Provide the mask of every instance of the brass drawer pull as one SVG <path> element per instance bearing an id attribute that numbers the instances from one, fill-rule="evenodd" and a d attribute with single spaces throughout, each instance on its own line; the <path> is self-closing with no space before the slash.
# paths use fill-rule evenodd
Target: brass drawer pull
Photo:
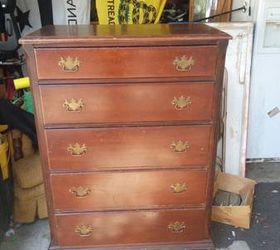
<path id="1" fill-rule="evenodd" d="M 189 96 L 187 97 L 182 96 L 178 97 L 174 97 L 171 103 L 175 108 L 177 110 L 182 110 L 190 106 L 191 106 L 192 102 L 190 97 Z"/>
<path id="2" fill-rule="evenodd" d="M 169 147 L 174 151 L 172 152 L 180 153 L 185 152 L 191 147 L 189 142 L 188 141 L 184 141 L 180 140 L 176 142 L 172 142 L 171 146 Z"/>
<path id="3" fill-rule="evenodd" d="M 187 187 L 185 183 L 174 183 L 176 184 L 172 184 L 170 187 L 171 191 L 174 193 L 181 193 L 186 191 L 187 189 Z"/>
<path id="4" fill-rule="evenodd" d="M 83 198 L 87 196 L 91 193 L 91 189 L 89 188 L 84 187 L 80 186 L 76 187 L 73 187 L 69 189 L 69 192 L 75 195 L 75 197 L 79 198 Z"/>
<path id="5" fill-rule="evenodd" d="M 82 224 L 82 225 L 77 226 L 75 230 L 75 233 L 77 233 L 81 236 L 79 237 L 89 237 L 92 233 L 94 229 L 91 225 L 86 225 Z"/>
<path id="6" fill-rule="evenodd" d="M 82 110 L 84 106 L 83 100 L 81 99 L 77 100 L 77 99 L 72 98 L 70 99 L 65 99 L 64 104 L 63 102 L 63 106 L 66 110 L 67 111 L 74 112 L 78 112 L 82 111 Z"/>
<path id="7" fill-rule="evenodd" d="M 184 222 L 180 222 L 176 221 L 177 222 L 171 223 L 168 225 L 168 230 L 173 233 L 183 233 L 185 231 L 186 227 L 185 223 Z"/>
<path id="8" fill-rule="evenodd" d="M 187 57 L 184 55 L 180 57 L 176 57 L 174 61 L 173 60 L 173 65 L 177 66 L 175 67 L 177 71 L 190 71 L 192 68 L 193 65 L 194 67 L 195 61 L 191 55 L 191 57 Z"/>
<path id="9" fill-rule="evenodd" d="M 75 143 L 75 144 L 72 145 L 72 144 L 69 145 L 67 149 L 67 151 L 71 153 L 72 156 L 80 156 L 86 153 L 87 152 L 87 148 L 85 144 L 80 145 L 79 143 Z"/>
<path id="10" fill-rule="evenodd" d="M 66 72 L 74 72 L 78 71 L 80 66 L 80 62 L 78 58 L 79 57 L 72 57 L 68 56 L 65 58 L 61 57 L 58 63 L 58 64 L 63 71 Z"/>

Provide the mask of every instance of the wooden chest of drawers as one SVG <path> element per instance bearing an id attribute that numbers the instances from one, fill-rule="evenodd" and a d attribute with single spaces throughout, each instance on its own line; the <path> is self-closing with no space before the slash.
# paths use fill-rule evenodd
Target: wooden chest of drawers
<path id="1" fill-rule="evenodd" d="M 224 59 L 229 36 L 219 31 L 200 24 L 176 24 L 172 25 L 158 24 L 159 25 L 95 26 L 54 26 L 46 27 L 20 40 L 26 51 L 36 110 L 37 129 L 48 202 L 52 241 L 50 249 L 212 249 L 213 245 L 209 236 L 209 224 L 216 144 L 219 127 L 220 98 L 221 94 Z"/>

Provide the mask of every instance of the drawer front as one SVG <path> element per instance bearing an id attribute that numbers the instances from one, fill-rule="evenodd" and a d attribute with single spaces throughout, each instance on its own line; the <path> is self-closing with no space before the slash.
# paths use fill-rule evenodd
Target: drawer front
<path id="1" fill-rule="evenodd" d="M 204 240 L 208 238 L 206 223 L 206 214 L 204 210 L 167 210 L 165 211 L 149 211 L 113 212 L 61 215 L 55 216 L 56 226 L 56 232 L 59 246 L 73 246 L 77 247 L 82 246 L 91 246 L 133 244 L 176 242 L 177 243 L 191 241 Z"/>
<path id="2" fill-rule="evenodd" d="M 86 211 L 108 209 L 138 209 L 158 207 L 180 207 L 197 205 L 205 203 L 206 195 L 207 171 L 191 170 L 187 171 L 183 170 L 168 170 L 166 171 L 149 171 L 104 173 L 68 174 L 51 175 L 50 179 L 53 197 L 54 208 L 59 211 Z"/>
<path id="3" fill-rule="evenodd" d="M 129 48 L 73 48 L 39 49 L 35 49 L 35 55 L 37 63 L 37 69 L 38 79 L 117 79 L 133 78 L 176 77 L 187 77 L 191 76 L 208 77 L 215 78 L 217 56 L 218 50 L 216 46 L 195 46 L 191 47 L 155 47 L 145 48 L 141 47 Z"/>
<path id="4" fill-rule="evenodd" d="M 91 85 L 53 86 L 41 86 L 40 90 L 42 98 L 44 124 L 78 123 L 104 123 L 143 122 L 197 120 L 212 120 L 213 109 L 214 83 L 194 83 L 192 84 L 151 84 L 109 85 Z"/>
<path id="5" fill-rule="evenodd" d="M 181 167 L 188 165 L 197 165 L 208 166 L 209 157 L 209 149 L 211 130 L 211 126 L 201 126 L 193 127 L 183 126 L 171 127 L 139 127 L 117 128 L 77 129 L 49 129 L 45 130 L 48 144 L 49 168 L 56 170 L 79 170 L 102 169 L 119 169 L 156 167 L 160 168 Z"/>

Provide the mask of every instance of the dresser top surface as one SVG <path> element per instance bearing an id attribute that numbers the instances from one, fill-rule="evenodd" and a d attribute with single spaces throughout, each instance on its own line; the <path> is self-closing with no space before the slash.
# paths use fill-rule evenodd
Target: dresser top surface
<path id="1" fill-rule="evenodd" d="M 187 43 L 191 41 L 193 42 L 202 43 L 212 41 L 213 44 L 219 40 L 226 40 L 231 39 L 229 35 L 216 29 L 203 24 L 193 24 L 166 24 L 124 25 L 82 25 L 68 26 L 64 25 L 46 26 L 20 39 L 20 44 L 49 45 L 70 44 L 100 45 L 117 46 L 125 44 L 136 45 L 140 45 L 143 43 L 149 45 L 166 45 L 166 40 L 171 44 L 180 44 L 183 42 Z"/>

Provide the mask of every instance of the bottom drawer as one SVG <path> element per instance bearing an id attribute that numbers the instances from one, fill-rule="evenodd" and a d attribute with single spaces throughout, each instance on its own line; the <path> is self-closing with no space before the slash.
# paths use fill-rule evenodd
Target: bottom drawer
<path id="1" fill-rule="evenodd" d="M 131 211 L 95 213 L 60 215 L 56 215 L 56 234 L 59 246 L 68 246 L 77 247 L 109 245 L 114 245 L 158 243 L 182 243 L 190 241 L 207 240 L 208 236 L 206 211 L 202 209 L 194 210 L 171 210 L 149 211 Z"/>

